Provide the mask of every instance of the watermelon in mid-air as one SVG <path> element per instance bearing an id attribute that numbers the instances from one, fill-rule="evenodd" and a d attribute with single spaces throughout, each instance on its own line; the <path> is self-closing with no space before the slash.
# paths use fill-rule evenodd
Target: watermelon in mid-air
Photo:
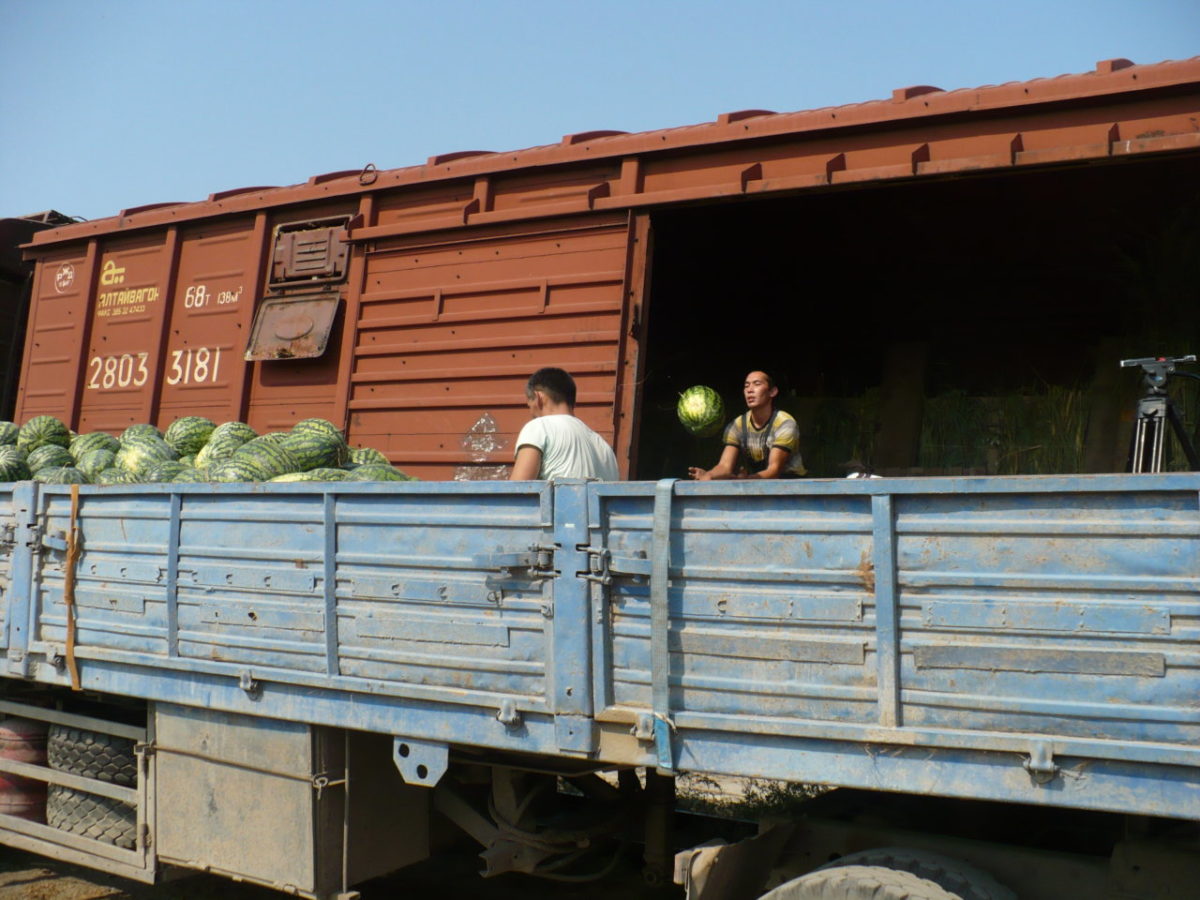
<path id="1" fill-rule="evenodd" d="M 698 437 L 704 437 L 715 433 L 723 424 L 725 412 L 721 396 L 714 390 L 705 386 L 693 386 L 681 393 L 677 406 L 677 414 L 680 421 L 689 432 Z"/>

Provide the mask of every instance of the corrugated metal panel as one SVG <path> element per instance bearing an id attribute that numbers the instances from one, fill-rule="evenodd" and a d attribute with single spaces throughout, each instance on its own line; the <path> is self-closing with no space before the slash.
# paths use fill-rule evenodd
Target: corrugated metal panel
<path id="1" fill-rule="evenodd" d="M 625 217 L 609 215 L 530 230 L 497 231 L 471 240 L 381 242 L 366 254 L 365 289 L 359 298 L 349 402 L 350 442 L 381 448 L 400 467 L 423 478 L 474 480 L 506 477 L 517 433 L 528 417 L 523 388 L 528 375 L 543 365 L 568 366 L 578 382 L 578 415 L 608 439 L 614 439 L 614 406 L 629 234 Z"/>
<path id="2" fill-rule="evenodd" d="M 599 718 L 627 722 L 646 713 L 669 718 L 687 764 L 733 773 L 899 790 L 919 789 L 905 781 L 905 747 L 924 747 L 934 763 L 940 748 L 1107 760 L 1117 768 L 1136 762 L 1193 767 L 1200 726 L 1194 699 L 1200 683 L 1196 638 L 1200 514 L 1192 479 L 1137 481 L 1128 477 L 1097 476 L 1071 478 L 840 482 L 716 489 L 690 484 L 593 485 L 592 542 L 612 583 L 596 611 L 597 707 Z M 840 770 L 824 766 L 820 754 L 776 754 L 769 745 L 857 742 L 878 746 L 893 772 L 858 775 L 848 753 Z M 1008 790 L 952 770 L 939 772 L 929 790 L 1004 797 Z M 1138 800 L 1109 796 L 1106 808 L 1161 803 L 1149 795 Z M 1012 759 L 1036 803 L 1050 801 Z M 1099 768 L 1085 761 L 1078 769 L 1098 778 Z M 721 733 L 741 735 L 728 744 Z"/>
<path id="3" fill-rule="evenodd" d="M 261 295 L 260 270 L 265 238 L 265 222 L 256 217 L 202 224 L 183 233 L 180 245 L 178 272 L 172 292 L 169 327 L 160 369 L 164 375 L 159 386 L 158 417 L 165 424 L 184 415 L 204 415 L 218 422 L 242 418 L 245 399 L 246 364 L 243 359 L 244 345 L 257 298 Z"/>
<path id="4" fill-rule="evenodd" d="M 52 252 L 40 261 L 35 273 L 15 417 L 19 423 L 38 415 L 51 414 L 73 421 L 77 406 L 77 394 L 83 361 L 81 350 L 89 319 L 90 287 L 94 279 L 95 243 L 91 242 L 83 247 Z"/>

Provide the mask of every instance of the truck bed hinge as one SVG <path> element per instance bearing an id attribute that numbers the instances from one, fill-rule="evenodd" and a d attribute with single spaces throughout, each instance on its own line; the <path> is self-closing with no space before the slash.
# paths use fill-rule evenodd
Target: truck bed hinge
<path id="1" fill-rule="evenodd" d="M 618 575 L 632 576 L 636 579 L 642 577 L 649 577 L 653 566 L 644 551 L 638 551 L 633 557 L 614 557 L 608 547 L 585 546 L 580 548 L 588 557 L 588 571 L 579 574 L 579 578 L 603 585 L 611 584 L 613 576 Z"/>
<path id="2" fill-rule="evenodd" d="M 1039 741 L 1033 744 L 1030 749 L 1030 755 L 1024 762 L 1024 767 L 1035 784 L 1044 785 L 1052 781 L 1060 772 L 1060 767 L 1054 762 L 1052 746 L 1048 743 Z"/>
<path id="3" fill-rule="evenodd" d="M 471 560 L 474 566 L 494 571 L 485 578 L 485 586 L 492 590 L 519 586 L 530 581 L 553 578 L 557 574 L 554 565 L 554 555 L 557 548 L 552 545 L 533 544 L 527 550 L 515 551 L 500 551 L 476 556 Z"/>

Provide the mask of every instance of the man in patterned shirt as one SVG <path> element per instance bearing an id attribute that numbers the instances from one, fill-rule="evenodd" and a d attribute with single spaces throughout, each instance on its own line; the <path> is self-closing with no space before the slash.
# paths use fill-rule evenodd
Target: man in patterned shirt
<path id="1" fill-rule="evenodd" d="M 748 411 L 730 422 L 724 432 L 724 449 L 716 466 L 707 470 L 697 467 L 688 468 L 690 477 L 699 481 L 712 480 L 754 478 L 766 479 L 799 477 L 806 474 L 799 451 L 799 431 L 795 419 L 787 412 L 775 408 L 774 402 L 779 390 L 769 375 L 761 370 L 747 374 L 743 388 Z"/>

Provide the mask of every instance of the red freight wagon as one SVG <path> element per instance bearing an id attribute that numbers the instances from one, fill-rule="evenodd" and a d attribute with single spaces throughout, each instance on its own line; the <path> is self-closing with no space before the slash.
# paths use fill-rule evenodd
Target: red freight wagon
<path id="1" fill-rule="evenodd" d="M 736 408 L 741 377 L 750 367 L 774 370 L 801 408 L 821 396 L 875 393 L 876 465 L 915 466 L 922 397 L 945 389 L 975 390 L 1029 373 L 1046 380 L 1108 382 L 1117 356 L 1186 350 L 1140 342 L 1200 333 L 1193 302 L 1130 288 L 1127 263 L 1146 265 L 1194 213 L 1200 154 L 1200 59 L 1141 66 L 1109 59 L 1087 74 L 949 92 L 922 86 L 896 90 L 888 100 L 794 113 L 734 111 L 702 125 L 636 134 L 602 131 L 565 136 L 559 144 L 506 153 L 454 152 L 405 169 L 334 172 L 295 186 L 227 191 L 193 203 L 160 204 L 40 232 L 25 249 L 37 267 L 15 420 L 53 413 L 78 430 L 108 430 L 195 413 L 273 431 L 313 415 L 344 425 L 352 444 L 378 447 L 403 469 L 428 480 L 504 478 L 526 411 L 521 392 L 528 373 L 543 365 L 563 365 L 580 383 L 579 415 L 612 441 L 628 476 L 682 475 L 687 463 L 711 464 L 709 447 L 677 446 L 673 399 L 691 383 L 717 384 Z M 1091 469 L 1113 468 L 1121 416 L 1101 403 L 1093 412 Z M 833 440 L 808 428 L 809 456 Z"/>

